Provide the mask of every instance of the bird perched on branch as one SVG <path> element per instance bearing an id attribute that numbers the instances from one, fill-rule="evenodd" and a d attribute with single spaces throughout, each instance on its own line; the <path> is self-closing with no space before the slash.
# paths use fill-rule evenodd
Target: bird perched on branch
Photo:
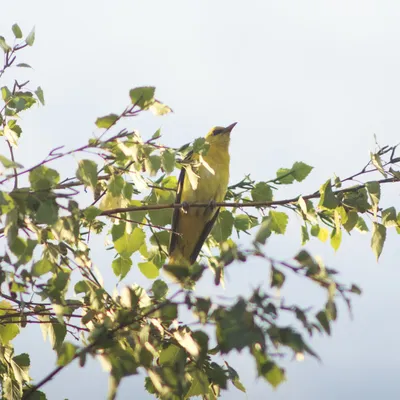
<path id="1" fill-rule="evenodd" d="M 229 169 L 230 157 L 229 153 L 230 133 L 237 123 L 233 123 L 227 127 L 213 127 L 205 137 L 205 143 L 209 145 L 207 153 L 203 156 L 193 153 L 189 153 L 185 160 L 179 177 L 177 190 L 176 203 L 209 203 L 209 207 L 184 207 L 174 210 L 172 222 L 172 230 L 169 249 L 169 264 L 180 265 L 190 265 L 194 263 L 218 216 L 219 208 L 214 206 L 215 203 L 224 201 L 229 179 Z"/>

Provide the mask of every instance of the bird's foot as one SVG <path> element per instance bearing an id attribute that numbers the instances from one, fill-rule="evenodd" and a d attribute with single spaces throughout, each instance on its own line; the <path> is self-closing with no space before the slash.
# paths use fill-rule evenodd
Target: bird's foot
<path id="1" fill-rule="evenodd" d="M 206 208 L 205 209 L 204 213 L 212 212 L 216 207 L 216 202 L 213 198 L 212 200 L 210 200 Z"/>
<path id="2" fill-rule="evenodd" d="M 189 212 L 188 211 L 190 207 L 188 202 L 184 201 L 181 204 L 181 208 L 182 210 L 185 214 Z"/>

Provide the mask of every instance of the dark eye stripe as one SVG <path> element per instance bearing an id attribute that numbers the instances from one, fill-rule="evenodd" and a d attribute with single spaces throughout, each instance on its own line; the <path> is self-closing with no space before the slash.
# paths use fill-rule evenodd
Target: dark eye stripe
<path id="1" fill-rule="evenodd" d="M 213 133 L 214 136 L 219 134 L 223 133 L 224 129 L 216 129 Z"/>

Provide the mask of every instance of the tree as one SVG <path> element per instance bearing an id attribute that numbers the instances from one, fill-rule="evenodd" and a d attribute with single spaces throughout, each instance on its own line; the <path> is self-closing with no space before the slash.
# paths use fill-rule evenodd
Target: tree
<path id="1" fill-rule="evenodd" d="M 331 324 L 337 319 L 337 301 L 344 301 L 351 310 L 351 296 L 362 292 L 358 286 L 337 280 L 337 271 L 304 250 L 283 260 L 271 258 L 265 245 L 271 235 L 285 235 L 290 215 L 301 219 L 301 244 L 318 239 L 338 250 L 344 235 L 354 231 L 371 232 L 371 249 L 379 259 L 389 227 L 400 233 L 400 216 L 393 207 L 380 208 L 381 186 L 400 181 L 400 173 L 397 169 L 396 146 L 379 147 L 361 171 L 345 178 L 329 178 L 313 193 L 282 200 L 274 200 L 281 186 L 304 181 L 313 168 L 300 160 L 290 167 L 279 169 L 274 177 L 257 183 L 248 175 L 230 187 L 218 219 L 199 262 L 190 267 L 166 266 L 172 209 L 183 205 L 174 203 L 176 186 L 175 170 L 182 167 L 182 160 L 190 150 L 200 154 L 208 152 L 204 139 L 200 138 L 177 149 L 162 144 L 160 130 L 144 139 L 135 131 L 124 128 L 125 121 L 149 111 L 159 116 L 171 113 L 171 108 L 156 99 L 154 87 L 138 87 L 129 91 L 131 103 L 120 113 L 106 115 L 97 119 L 98 136 L 78 148 L 66 151 L 61 147 L 51 150 L 43 161 L 30 167 L 20 165 L 16 151 L 23 132 L 18 118 L 34 105 L 45 103 L 42 89 L 30 90 L 27 82 L 15 80 L 12 87 L 1 87 L 3 104 L 0 113 L 1 135 L 9 153 L 0 157 L 3 172 L 0 181 L 0 208 L 4 251 L 1 256 L 0 359 L 0 376 L 3 399 L 46 398 L 42 391 L 46 383 L 72 362 L 78 362 L 83 368 L 89 355 L 101 360 L 107 367 L 110 375 L 109 398 L 114 398 L 122 378 L 146 370 L 145 388 L 157 398 L 176 399 L 198 396 L 208 399 L 217 398 L 230 382 L 239 390 L 246 391 L 232 365 L 218 363 L 216 356 L 247 348 L 254 359 L 258 375 L 275 387 L 285 381 L 285 372 L 279 363 L 280 357 L 294 354 L 298 359 L 307 356 L 318 357 L 306 340 L 315 333 L 330 334 Z M 263 258 L 269 270 L 270 286 L 256 288 L 250 297 L 239 297 L 228 302 L 196 294 L 196 286 L 209 268 L 213 272 L 215 286 L 224 283 L 224 272 L 240 263 L 250 263 L 256 258 Z M 29 375 L 29 354 L 14 354 L 13 340 L 33 323 L 39 323 L 57 355 L 57 365 L 51 373 L 38 382 L 31 382 Z M 107 250 L 116 255 L 110 267 L 121 283 L 132 268 L 149 279 L 150 290 L 136 285 L 126 286 L 112 294 L 105 289 L 91 259 L 92 236 L 104 234 L 110 238 L 112 245 Z M 326 291 L 326 301 L 318 311 L 285 302 L 285 296 L 276 296 L 276 289 L 283 291 L 287 274 L 295 274 Z M 29 68 L 28 64 L 16 62 L 22 49 L 35 43 L 34 29 L 26 38 L 16 23 L 12 28 L 16 43 L 11 47 L 2 36 L 0 42 L 5 57 L 0 78 L 12 67 Z M 78 159 L 75 176 L 61 176 L 51 163 L 73 155 Z M 234 239 L 237 235 L 252 234 L 252 243 L 246 247 Z M 194 326 L 186 321 L 186 311 L 191 311 L 196 319 Z M 292 323 L 288 325 L 279 321 L 282 314 L 290 315 Z M 209 203 L 188 205 L 192 207 L 207 207 Z M 89 191 L 93 198 L 81 195 Z"/>

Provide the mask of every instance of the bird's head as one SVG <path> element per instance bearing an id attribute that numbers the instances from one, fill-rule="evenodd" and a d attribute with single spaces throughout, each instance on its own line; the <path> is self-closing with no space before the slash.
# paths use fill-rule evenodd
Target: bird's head
<path id="1" fill-rule="evenodd" d="M 237 123 L 236 122 L 226 127 L 219 127 L 221 126 L 214 127 L 209 131 L 205 138 L 206 140 L 209 144 L 218 145 L 229 144 L 230 138 L 230 134 L 233 129 Z"/>

